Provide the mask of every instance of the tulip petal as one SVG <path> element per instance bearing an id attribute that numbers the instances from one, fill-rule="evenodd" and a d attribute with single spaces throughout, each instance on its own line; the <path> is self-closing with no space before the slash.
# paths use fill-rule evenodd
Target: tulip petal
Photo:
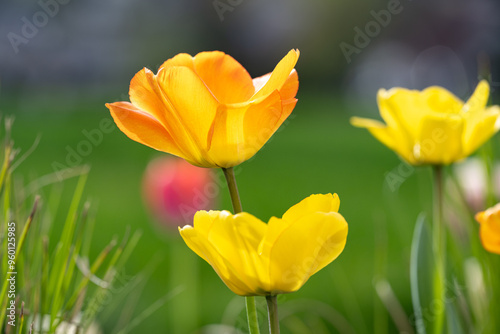
<path id="1" fill-rule="evenodd" d="M 203 159 L 197 145 L 194 141 L 193 135 L 187 131 L 182 123 L 172 110 L 171 103 L 165 99 L 154 75 L 149 69 L 145 68 L 135 75 L 130 84 L 130 98 L 133 105 L 157 119 L 176 141 L 178 148 L 187 156 L 186 160 L 195 165 L 199 165 L 203 163 Z"/>
<path id="2" fill-rule="evenodd" d="M 296 95 L 298 91 L 299 83 L 297 71 L 293 69 L 284 84 L 279 91 L 281 96 L 283 100 L 293 99 Z"/>
<path id="3" fill-rule="evenodd" d="M 181 124 L 183 131 L 188 132 L 195 142 L 197 147 L 202 151 L 206 150 L 208 145 L 207 140 L 208 133 L 213 122 L 218 105 L 216 100 L 197 75 L 189 67 L 178 67 L 174 66 L 165 68 L 158 73 L 157 81 L 165 98 L 167 107 L 167 118 L 172 118 L 171 122 Z"/>
<path id="4" fill-rule="evenodd" d="M 223 220 L 218 221 L 213 227 L 208 237 L 211 244 L 214 245 L 218 252 L 224 259 L 228 263 L 236 270 L 235 274 L 241 279 L 252 293 L 258 295 L 264 294 L 268 288 L 270 283 L 262 280 L 269 277 L 267 265 L 265 265 L 257 252 L 258 247 L 267 229 L 267 225 L 258 219 L 251 215 L 243 212 Z"/>
<path id="5" fill-rule="evenodd" d="M 469 155 L 473 153 L 494 135 L 499 130 L 500 108 L 499 106 L 493 106 L 481 112 L 473 113 L 466 113 L 465 115 L 466 129 L 464 137 L 465 155 Z"/>
<path id="6" fill-rule="evenodd" d="M 462 137 L 463 133 L 463 118 L 457 115 L 449 114 L 442 114 L 437 113 L 426 115 L 422 121 L 420 130 L 414 150 L 415 158 L 422 163 L 433 164 L 448 164 L 454 161 L 464 158 Z"/>
<path id="7" fill-rule="evenodd" d="M 449 113 L 456 114 L 460 112 L 462 108 L 464 103 L 453 94 L 447 90 L 441 87 L 437 86 L 432 86 L 427 88 L 421 92 L 421 96 L 424 102 L 432 111 L 442 113 Z"/>
<path id="8" fill-rule="evenodd" d="M 243 66 L 232 57 L 222 52 L 216 51 L 212 52 L 201 52 L 194 57 L 194 67 L 196 72 L 207 86 L 220 103 L 227 104 L 239 103 L 247 101 L 254 93 L 254 89 L 251 77 Z"/>
<path id="9" fill-rule="evenodd" d="M 289 224 L 285 220 L 275 219 L 270 220 L 267 232 L 271 234 L 280 231 L 278 235 L 270 248 L 265 247 L 262 255 L 269 254 L 270 264 L 269 274 L 272 279 L 272 294 L 283 292 L 292 292 L 298 290 L 309 278 L 313 274 L 331 262 L 340 255 L 345 246 L 347 234 L 347 224 L 342 216 L 335 212 L 330 213 L 313 213 L 305 216 Z"/>
<path id="10" fill-rule="evenodd" d="M 208 211 L 200 210 L 195 213 L 193 220 L 193 225 L 196 230 L 202 235 L 208 239 L 208 236 L 212 228 L 215 221 L 220 220 L 226 219 L 226 217 L 231 216 L 230 212 L 225 210 L 221 211 L 216 211 L 212 210 Z"/>
<path id="11" fill-rule="evenodd" d="M 172 154 L 188 160 L 192 158 L 181 151 L 168 131 L 155 119 L 148 114 L 128 102 L 116 102 L 106 104 L 115 122 L 122 132 L 126 134 L 131 139 L 154 149 Z"/>
<path id="12" fill-rule="evenodd" d="M 257 77 L 252 79 L 255 93 L 256 92 L 259 91 L 268 81 L 271 76 L 272 72 L 271 72 L 259 77 Z"/>
<path id="13" fill-rule="evenodd" d="M 476 214 L 475 218 L 480 224 L 480 236 L 483 246 L 487 251 L 495 253 L 500 255 L 500 204 L 498 204 L 493 207 L 486 210 L 487 211 L 480 212 Z"/>
<path id="14" fill-rule="evenodd" d="M 405 133 L 396 128 L 397 129 L 390 128 L 384 124 L 376 120 L 355 117 L 351 117 L 350 121 L 353 126 L 367 128 L 372 135 L 382 143 L 395 152 L 408 162 L 412 163 L 416 162 L 413 155 L 413 143 L 409 141 Z"/>
<path id="15" fill-rule="evenodd" d="M 297 70 L 293 69 L 285 82 L 279 91 L 281 96 L 283 100 L 293 99 L 297 93 L 299 84 Z M 256 92 L 260 90 L 268 81 L 271 76 L 272 72 L 265 75 L 253 79 L 253 85 Z"/>
<path id="16" fill-rule="evenodd" d="M 495 226 L 495 222 L 489 222 L 481 225 L 480 230 L 480 235 L 481 241 L 484 247 L 487 251 L 495 253 L 500 255 L 500 232 L 497 230 L 500 229 L 497 223 Z"/>
<path id="17" fill-rule="evenodd" d="M 473 113 L 482 112 L 487 104 L 489 96 L 490 90 L 489 83 L 485 80 L 481 80 L 477 86 L 474 92 L 469 99 L 464 105 L 462 111 L 465 113 Z"/>
<path id="18" fill-rule="evenodd" d="M 282 219 L 290 223 L 295 221 L 301 218 L 306 215 L 316 212 L 328 213 L 329 212 L 338 212 L 340 204 L 339 198 L 337 194 L 316 194 L 308 197 L 290 208 L 283 214 Z"/>
<path id="19" fill-rule="evenodd" d="M 194 60 L 192 56 L 186 53 L 180 53 L 164 62 L 160 67 L 158 71 L 159 72 L 169 67 L 178 66 L 183 66 L 188 67 L 194 70 Z"/>
<path id="20" fill-rule="evenodd" d="M 213 161 L 218 161 L 220 167 L 229 167 L 234 166 L 252 157 L 267 141 L 278 128 L 282 112 L 281 99 L 280 94 L 276 91 L 268 96 L 252 102 L 234 105 L 224 105 L 219 108 L 213 126 L 208 136 L 209 148 L 209 155 Z"/>
<path id="21" fill-rule="evenodd" d="M 278 64 L 273 71 L 271 75 L 263 87 L 255 93 L 255 95 L 251 97 L 251 101 L 268 95 L 276 90 L 280 90 L 285 84 L 292 73 L 291 73 L 295 66 L 298 60 L 300 53 L 298 50 L 291 50 Z"/>
<path id="22" fill-rule="evenodd" d="M 412 142 L 411 138 L 416 138 L 419 129 L 419 125 L 423 116 L 431 112 L 431 111 L 423 102 L 421 98 L 420 92 L 401 88 L 393 88 L 388 91 L 381 89 L 377 95 L 377 100 L 381 116 L 389 128 L 396 130 L 401 134 L 400 139 L 404 139 L 407 144 Z"/>
<path id="23" fill-rule="evenodd" d="M 281 117 L 279 121 L 279 126 L 286 120 L 293 110 L 297 102 L 297 99 L 295 99 L 298 89 L 299 82 L 298 81 L 298 74 L 294 68 L 291 73 L 282 88 L 278 90 L 280 94 L 282 101 L 282 113 Z M 266 75 L 253 79 L 253 83 L 256 91 L 260 89 L 266 84 L 270 77 L 271 73 L 266 74 Z"/>
<path id="24" fill-rule="evenodd" d="M 250 289 L 245 284 L 237 275 L 237 270 L 231 267 L 221 256 L 212 244 L 194 228 L 188 225 L 182 228 L 178 228 L 180 233 L 187 246 L 194 252 L 212 266 L 213 268 L 224 283 L 235 293 L 239 295 L 247 295 Z"/>
<path id="25" fill-rule="evenodd" d="M 167 124 L 164 101 L 156 83 L 155 75 L 148 68 L 143 68 L 142 70 L 135 74 L 130 84 L 129 94 L 130 100 L 134 106 L 148 113 L 159 121 L 163 125 Z"/>
<path id="26" fill-rule="evenodd" d="M 292 113 L 293 109 L 297 103 L 297 99 L 295 97 L 299 88 L 299 75 L 298 77 L 297 72 L 294 68 L 285 83 L 282 88 L 278 90 L 280 94 L 282 102 L 281 105 L 282 110 L 281 117 L 278 123 L 278 129 L 288 117 Z M 271 76 L 271 73 L 269 73 L 260 77 L 253 79 L 253 82 L 256 92 L 264 86 Z"/>

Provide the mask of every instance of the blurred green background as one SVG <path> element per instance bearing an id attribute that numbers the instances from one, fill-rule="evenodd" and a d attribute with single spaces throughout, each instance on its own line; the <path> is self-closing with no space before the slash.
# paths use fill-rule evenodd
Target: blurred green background
<path id="1" fill-rule="evenodd" d="M 356 115 L 377 117 L 375 97 L 378 88 L 389 88 L 397 85 L 418 89 L 434 84 L 444 85 L 462 98 L 467 98 L 481 74 L 491 72 L 493 98 L 497 98 L 498 60 L 500 55 L 498 14 L 500 6 L 494 1 L 400 1 L 398 13 L 389 15 L 383 22 L 377 21 L 394 1 L 178 1 L 61 1 L 50 7 L 47 1 L 2 1 L 0 9 L 0 109 L 3 115 L 15 115 L 13 134 L 16 146 L 26 151 L 40 133 L 42 141 L 17 172 L 28 182 L 54 171 L 54 162 L 65 164 L 68 153 L 86 139 L 83 132 L 98 129 L 102 119 L 112 120 L 104 103 L 127 99 L 128 84 L 133 75 L 144 66 L 154 70 L 165 60 L 180 52 L 195 53 L 206 50 L 222 50 L 240 61 L 254 77 L 267 73 L 292 48 L 299 48 L 302 53 L 297 66 L 300 82 L 297 106 L 289 120 L 254 158 L 242 164 L 237 178 L 244 209 L 265 221 L 272 216 L 280 216 L 291 206 L 313 193 L 338 192 L 341 202 L 340 211 L 349 223 L 349 234 L 346 249 L 336 261 L 311 278 L 301 290 L 280 300 L 280 311 L 288 315 L 282 325 L 284 333 L 301 333 L 301 321 L 312 329 L 323 307 L 331 308 L 324 317 L 338 324 L 340 333 L 381 333 L 397 331 L 375 291 L 376 281 L 387 279 L 409 316 L 412 312 L 409 288 L 409 256 L 412 231 L 419 212 L 430 210 L 430 171 L 425 168 L 417 169 L 394 191 L 386 182 L 386 175 L 402 166 L 398 157 L 364 131 L 349 126 L 349 116 Z M 138 275 L 146 264 L 158 256 L 159 262 L 135 306 L 135 315 L 171 291 L 178 291 L 132 333 L 175 333 L 182 324 L 196 319 L 191 331 L 212 324 L 230 321 L 243 329 L 241 313 L 231 317 L 229 309 L 243 307 L 243 299 L 235 297 L 223 284 L 211 268 L 187 248 L 177 234 L 169 234 L 158 228 L 144 206 L 141 194 L 142 175 L 148 162 L 160 153 L 132 141 L 115 128 L 81 160 L 92 167 L 85 192 L 96 210 L 95 255 L 116 235 L 122 236 L 127 226 L 145 232 L 126 268 L 127 275 Z M 26 22 L 43 23 L 37 13 L 46 12 L 47 21 L 28 37 L 22 33 Z M 102 321 L 103 333 L 112 333 L 119 314 L 118 310 Z M 231 209 L 227 189 L 223 187 L 217 209 Z M 66 180 L 62 201 L 68 202 L 76 180 Z M 364 31 L 369 42 L 356 45 L 359 30 Z M 365 29 L 371 22 L 379 22 L 379 30 L 374 29 L 369 37 Z M 296 311 L 293 300 L 302 300 L 308 310 Z M 342 47 L 347 44 L 359 50 L 346 57 Z M 54 224 L 62 224 L 63 219 L 57 216 Z M 337 332 L 330 324 L 327 331 Z"/>

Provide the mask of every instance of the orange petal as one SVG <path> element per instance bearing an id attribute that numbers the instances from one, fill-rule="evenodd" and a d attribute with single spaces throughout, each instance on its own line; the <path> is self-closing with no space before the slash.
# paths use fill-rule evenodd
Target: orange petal
<path id="1" fill-rule="evenodd" d="M 279 93 L 276 91 L 265 98 L 262 98 L 254 102 L 220 107 L 217 113 L 213 128 L 208 139 L 210 143 L 209 155 L 211 159 L 220 163 L 219 167 L 225 168 L 234 166 L 252 157 L 267 141 L 278 128 L 282 112 L 281 99 Z"/>
<path id="2" fill-rule="evenodd" d="M 243 66 L 233 58 L 220 51 L 212 52 L 201 52 L 194 57 L 194 67 L 196 72 L 211 91 L 220 103 L 229 104 L 244 102 L 248 100 L 254 93 L 254 89 L 251 77 Z"/>
<path id="3" fill-rule="evenodd" d="M 500 222 L 496 219 L 490 219 L 486 221 L 480 225 L 480 237 L 483 245 L 485 249 L 496 254 L 500 254 Z"/>
<path id="4" fill-rule="evenodd" d="M 168 106 L 167 116 L 170 124 L 179 124 L 182 132 L 187 132 L 189 136 L 194 142 L 201 155 L 205 155 L 208 145 L 207 141 L 208 133 L 214 120 L 218 104 L 216 100 L 198 76 L 188 67 L 174 67 L 163 68 L 157 75 L 157 80 Z"/>
<path id="5" fill-rule="evenodd" d="M 284 86 L 296 64 L 298 60 L 300 52 L 297 50 L 291 50 L 278 64 L 273 71 L 271 75 L 263 87 L 255 93 L 255 94 L 251 99 L 253 100 L 261 97 L 266 96 L 275 90 L 280 90 Z"/>
<path id="6" fill-rule="evenodd" d="M 282 87 L 279 91 L 282 98 L 282 99 L 286 101 L 286 100 L 294 98 L 296 95 L 298 90 L 299 84 L 297 70 L 293 69 Z"/>
<path id="7" fill-rule="evenodd" d="M 282 107 L 283 111 L 279 124 L 280 125 L 286 120 L 293 110 L 298 100 L 294 98 L 297 94 L 299 82 L 298 81 L 298 75 L 295 69 L 293 69 L 285 83 L 279 91 L 283 102 Z M 260 89 L 266 84 L 270 77 L 271 73 L 266 74 L 266 75 L 253 79 L 253 83 L 256 91 Z"/>
<path id="8" fill-rule="evenodd" d="M 110 111 L 115 122 L 122 132 L 126 134 L 129 138 L 142 144 L 153 148 L 157 150 L 169 153 L 180 157 L 189 160 L 189 157 L 182 153 L 169 133 L 160 123 L 149 115 L 128 102 L 116 102 L 105 105 Z"/>
<path id="9" fill-rule="evenodd" d="M 287 80 L 283 86 L 279 91 L 280 94 L 283 101 L 282 106 L 283 111 L 279 123 L 279 127 L 286 120 L 293 110 L 297 102 L 297 98 L 296 100 L 295 97 L 298 91 L 299 82 L 298 79 L 298 75 L 295 69 L 293 69 Z"/>
<path id="10" fill-rule="evenodd" d="M 165 106 L 161 94 L 157 87 L 154 74 L 148 68 L 144 68 L 136 74 L 131 81 L 129 92 L 130 100 L 133 105 L 152 116 L 162 124 L 165 125 L 166 121 Z"/>

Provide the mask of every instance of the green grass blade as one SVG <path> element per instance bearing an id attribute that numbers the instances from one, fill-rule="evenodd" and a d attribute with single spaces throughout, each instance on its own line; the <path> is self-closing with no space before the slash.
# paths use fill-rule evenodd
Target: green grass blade
<path id="1" fill-rule="evenodd" d="M 34 204 L 33 208 L 25 224 L 19 240 L 16 245 L 16 251 L 14 259 L 14 262 L 18 262 L 17 261 L 19 254 L 22 249 L 23 244 L 36 212 L 39 198 L 37 197 Z M 6 307 L 3 307 L 7 301 L 5 298 L 7 290 L 8 282 L 7 280 L 4 280 L 0 294 L 0 300 L 2 303 L 2 308 L 0 311 L 0 328 L 2 328 L 3 324 L 6 314 Z"/>
<path id="2" fill-rule="evenodd" d="M 52 298 L 51 302 L 50 323 L 53 324 L 63 304 L 65 294 L 63 290 L 63 285 L 67 267 L 69 261 L 71 256 L 71 246 L 76 224 L 77 211 L 80 204 L 88 174 L 83 174 L 79 178 L 65 223 L 54 261 L 54 265 L 51 272 L 49 287 L 49 294 Z"/>
<path id="3" fill-rule="evenodd" d="M 414 231 L 411 249 L 410 268 L 410 279 L 412 300 L 414 312 L 412 316 L 418 334 L 425 334 L 428 320 L 425 316 L 428 313 L 433 293 L 432 288 L 433 284 L 432 275 L 432 270 L 434 266 L 432 255 L 432 242 L 429 230 L 426 222 L 425 215 L 421 214 L 417 220 Z"/>

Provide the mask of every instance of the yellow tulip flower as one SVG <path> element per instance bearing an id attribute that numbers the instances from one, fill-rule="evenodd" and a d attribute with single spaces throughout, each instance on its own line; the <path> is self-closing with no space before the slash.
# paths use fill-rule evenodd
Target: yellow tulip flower
<path id="1" fill-rule="evenodd" d="M 480 224 L 480 237 L 484 248 L 488 251 L 493 253 L 500 254 L 500 203 L 489 209 L 485 211 L 477 213 L 475 217 Z"/>
<path id="2" fill-rule="evenodd" d="M 106 104 L 117 126 L 131 139 L 160 151 L 166 152 L 180 157 L 197 166 L 229 168 L 237 165 L 253 156 L 267 141 L 291 113 L 297 101 L 295 97 L 298 89 L 298 76 L 294 68 L 299 56 L 299 50 L 291 50 L 278 64 L 272 73 L 253 79 L 243 67 L 230 56 L 218 51 L 210 52 L 202 52 L 193 57 L 187 54 L 180 54 L 164 62 L 156 75 L 146 68 L 138 72 L 131 81 L 129 94 L 131 102 L 119 102 Z"/>
<path id="3" fill-rule="evenodd" d="M 211 265 L 226 285 L 235 293 L 242 296 L 274 295 L 296 291 L 315 273 L 336 259 L 344 249 L 348 230 L 348 226 L 343 216 L 338 213 L 340 201 L 336 194 L 309 196 L 292 207 L 280 218 L 272 217 L 268 224 L 245 212 L 234 215 L 227 211 L 198 211 L 194 218 L 194 227 L 186 226 L 180 230 L 180 234 L 191 249 Z"/>
<path id="4" fill-rule="evenodd" d="M 355 126 L 367 128 L 373 136 L 398 154 L 409 163 L 415 165 L 427 164 L 446 165 L 469 156 L 498 131 L 500 111 L 499 106 L 486 107 L 489 94 L 489 84 L 485 81 L 481 81 L 470 99 L 465 103 L 444 88 L 436 86 L 430 87 L 422 91 L 409 90 L 401 88 L 393 88 L 387 91 L 381 88 L 378 93 L 378 104 L 381 115 L 386 124 L 375 120 L 353 117 L 350 122 Z"/>

